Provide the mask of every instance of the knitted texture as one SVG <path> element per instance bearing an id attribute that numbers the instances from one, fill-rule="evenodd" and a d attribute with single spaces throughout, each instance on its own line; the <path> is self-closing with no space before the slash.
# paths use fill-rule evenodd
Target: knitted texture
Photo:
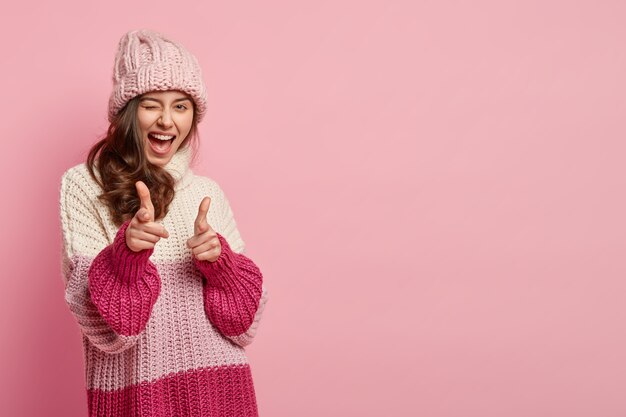
<path id="1" fill-rule="evenodd" d="M 230 336 L 235 336 L 243 333 L 252 324 L 261 294 L 261 273 L 257 266 L 245 255 L 234 253 L 231 249 L 226 239 L 218 233 L 218 238 L 221 244 L 221 253 L 218 259 L 214 262 L 194 258 L 194 264 L 203 274 L 205 278 L 204 293 L 205 308 L 211 321 L 218 327 L 223 334 Z"/>
<path id="2" fill-rule="evenodd" d="M 88 272 L 89 288 L 92 300 L 100 313 L 115 332 L 125 335 L 134 335 L 139 333 L 145 326 L 149 318 L 153 306 L 157 299 L 160 289 L 160 278 L 156 266 L 148 259 L 155 249 L 147 249 L 135 252 L 126 246 L 125 232 L 130 223 L 130 219 L 121 226 L 112 244 L 104 248 L 93 261 Z"/>
<path id="3" fill-rule="evenodd" d="M 207 106 L 207 93 L 200 66 L 196 57 L 192 54 L 181 44 L 161 33 L 147 29 L 139 29 L 127 32 L 119 41 L 114 63 L 112 79 L 113 87 L 109 100 L 108 111 L 108 120 L 113 123 L 115 115 L 124 107 L 127 102 L 136 96 L 152 91 L 179 90 L 189 94 L 195 102 L 198 123 L 203 119 Z"/>
<path id="4" fill-rule="evenodd" d="M 176 193 L 166 216 L 159 221 L 169 231 L 169 237 L 160 239 L 153 248 L 134 252 L 126 246 L 124 232 L 130 220 L 118 228 L 113 224 L 108 210 L 96 197 L 103 191 L 89 175 L 85 164 L 75 165 L 63 174 L 60 186 L 60 213 L 62 228 L 62 274 L 65 284 L 65 299 L 81 330 L 86 368 L 86 384 L 89 416 L 259 416 L 251 370 L 245 349 L 254 340 L 268 296 L 260 269 L 244 252 L 245 247 L 226 196 L 217 182 L 207 177 L 194 175 L 189 166 L 191 150 L 187 147 L 179 150 L 165 167 L 176 179 Z M 212 198 L 206 220 L 217 233 L 223 250 L 215 262 L 199 261 L 185 244 L 194 232 L 194 223 L 201 200 L 207 195 Z"/>

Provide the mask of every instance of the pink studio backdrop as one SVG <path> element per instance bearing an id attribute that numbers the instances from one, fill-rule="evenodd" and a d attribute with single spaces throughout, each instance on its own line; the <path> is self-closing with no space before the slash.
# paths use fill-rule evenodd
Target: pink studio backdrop
<path id="1" fill-rule="evenodd" d="M 130 28 L 149 27 L 170 34 L 199 56 L 209 91 L 210 108 L 201 126 L 202 156 L 195 172 L 218 179 L 228 194 L 249 253 L 263 271 L 271 295 L 256 341 L 248 347 L 262 417 L 312 416 L 509 416 L 626 416 L 626 261 L 626 172 L 624 163 L 626 128 L 626 3 L 619 1 L 401 1 L 115 2 L 64 1 L 32 5 L 16 1 L 2 7 L 2 38 L 2 213 L 0 414 L 7 416 L 85 416 L 86 405 L 80 332 L 64 301 L 60 265 L 59 183 L 63 170 L 84 160 L 88 149 L 106 129 L 106 110 L 114 52 L 120 36 Z"/>

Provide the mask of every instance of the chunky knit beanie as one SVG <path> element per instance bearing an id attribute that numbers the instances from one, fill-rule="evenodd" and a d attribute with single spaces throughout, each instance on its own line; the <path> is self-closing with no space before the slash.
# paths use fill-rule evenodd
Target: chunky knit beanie
<path id="1" fill-rule="evenodd" d="M 190 95 L 196 103 L 197 122 L 201 121 L 206 111 L 206 88 L 203 81 L 201 69 L 195 56 L 185 49 L 182 45 L 158 32 L 146 29 L 130 30 L 120 39 L 113 69 L 113 89 L 109 101 L 108 120 L 112 122 L 116 114 L 134 97 L 151 91 L 180 90 Z"/>

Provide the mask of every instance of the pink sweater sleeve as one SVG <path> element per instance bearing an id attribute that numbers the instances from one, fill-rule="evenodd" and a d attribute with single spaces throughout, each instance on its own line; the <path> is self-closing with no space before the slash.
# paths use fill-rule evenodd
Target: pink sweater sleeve
<path id="1" fill-rule="evenodd" d="M 193 262 L 203 275 L 204 286 L 203 291 L 205 310 L 210 320 L 224 336 L 238 336 L 244 334 L 252 324 L 261 299 L 263 277 L 261 271 L 253 261 L 243 254 L 234 252 L 226 240 L 221 234 L 217 233 L 221 246 L 221 254 L 215 262 L 199 260 L 193 256 Z"/>
<path id="2" fill-rule="evenodd" d="M 131 221 L 127 220 L 119 229 L 112 244 L 104 248 L 94 259 L 88 271 L 88 285 L 92 301 L 104 319 L 114 331 L 122 335 L 136 335 L 143 331 L 147 323 L 154 305 L 160 292 L 161 284 L 160 276 L 156 267 L 149 259 L 155 249 L 145 249 L 135 253 L 126 245 L 125 232 Z"/>

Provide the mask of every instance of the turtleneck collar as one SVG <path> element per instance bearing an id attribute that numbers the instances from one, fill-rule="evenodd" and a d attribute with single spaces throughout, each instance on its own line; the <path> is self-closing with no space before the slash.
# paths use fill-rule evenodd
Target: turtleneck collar
<path id="1" fill-rule="evenodd" d="M 185 187 L 191 183 L 193 177 L 193 173 L 190 168 L 192 152 L 191 146 L 188 144 L 183 148 L 179 148 L 168 163 L 163 168 L 172 175 L 176 181 L 175 190 L 177 191 Z"/>

